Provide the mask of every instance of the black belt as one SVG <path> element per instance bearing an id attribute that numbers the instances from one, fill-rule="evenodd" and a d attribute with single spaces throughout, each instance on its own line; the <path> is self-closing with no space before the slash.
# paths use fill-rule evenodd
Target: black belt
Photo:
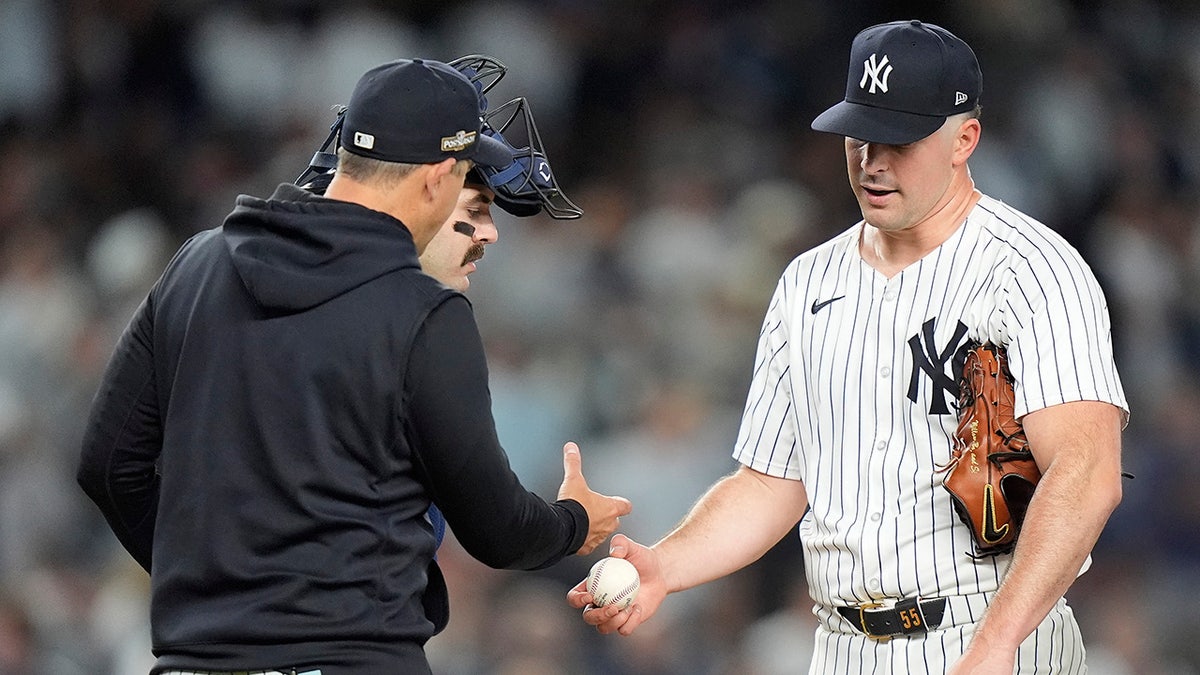
<path id="1" fill-rule="evenodd" d="M 923 634 L 941 625 L 946 604 L 946 598 L 935 598 L 923 600 L 913 597 L 897 601 L 894 606 L 885 608 L 873 603 L 868 603 L 858 606 L 838 606 L 837 611 L 857 629 L 872 638 L 885 639 L 901 635 Z"/>

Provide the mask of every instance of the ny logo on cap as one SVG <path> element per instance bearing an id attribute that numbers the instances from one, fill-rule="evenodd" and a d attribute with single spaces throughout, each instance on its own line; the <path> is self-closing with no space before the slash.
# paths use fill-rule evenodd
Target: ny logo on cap
<path id="1" fill-rule="evenodd" d="M 888 62 L 888 57 L 885 55 L 880 61 L 876 62 L 876 54 L 873 53 L 864 63 L 864 74 L 860 81 L 860 88 L 867 89 L 868 77 L 870 80 L 870 86 L 868 93 L 875 94 L 877 86 L 884 94 L 888 92 L 888 79 L 893 68 Z"/>

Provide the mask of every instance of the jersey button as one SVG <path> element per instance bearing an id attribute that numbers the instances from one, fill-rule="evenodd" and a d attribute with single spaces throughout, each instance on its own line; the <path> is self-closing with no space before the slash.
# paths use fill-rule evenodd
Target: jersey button
<path id="1" fill-rule="evenodd" d="M 885 449 L 887 445 L 886 441 L 881 440 L 877 442 L 875 446 L 877 450 L 881 450 Z"/>
<path id="2" fill-rule="evenodd" d="M 895 292 L 889 291 L 883 295 L 884 300 L 889 302 L 895 300 L 896 296 Z"/>
<path id="3" fill-rule="evenodd" d="M 873 578 L 868 581 L 868 586 L 873 590 L 878 590 L 880 587 L 880 580 Z"/>
<path id="4" fill-rule="evenodd" d="M 885 378 L 890 376 L 891 371 L 890 367 L 885 366 L 880 369 L 880 375 Z"/>
<path id="5" fill-rule="evenodd" d="M 870 519 L 873 521 L 877 522 L 881 520 L 881 514 L 877 512 L 870 514 Z"/>

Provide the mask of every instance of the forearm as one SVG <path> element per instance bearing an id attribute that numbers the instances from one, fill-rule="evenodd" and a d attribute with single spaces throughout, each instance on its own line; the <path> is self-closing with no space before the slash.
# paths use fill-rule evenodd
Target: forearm
<path id="1" fill-rule="evenodd" d="M 507 456 L 498 440 L 492 415 L 485 353 L 468 304 L 462 297 L 451 298 L 432 312 L 417 335 L 405 385 L 409 405 L 407 427 L 414 457 L 420 464 L 426 487 L 458 540 L 473 557 L 494 568 L 531 569 L 547 566 L 576 551 L 589 530 L 586 515 L 580 505 L 551 504 L 527 490 L 510 467 Z"/>
<path id="2" fill-rule="evenodd" d="M 453 515 L 446 518 L 459 542 L 474 558 L 494 569 L 534 570 L 547 567 L 577 551 L 588 531 L 587 514 L 578 502 L 563 501 L 550 504 L 516 484 L 511 488 L 516 496 L 493 493 L 498 501 L 488 502 L 486 497 L 462 499 L 451 495 L 441 501 Z M 484 480 L 497 480 L 494 476 Z"/>
<path id="3" fill-rule="evenodd" d="M 1060 455 L 1059 459 L 1045 471 L 1031 504 L 1015 550 L 1011 567 L 980 625 L 975 638 L 990 648 L 1012 653 L 1041 622 L 1074 581 L 1120 497 L 1120 469 L 1109 463 L 1090 462 L 1080 455 Z"/>
<path id="4" fill-rule="evenodd" d="M 808 506 L 803 484 L 798 481 L 770 477 L 743 466 L 713 485 L 675 529 L 653 546 L 661 563 L 668 593 L 691 588 L 727 575 L 756 561 L 793 528 Z"/>

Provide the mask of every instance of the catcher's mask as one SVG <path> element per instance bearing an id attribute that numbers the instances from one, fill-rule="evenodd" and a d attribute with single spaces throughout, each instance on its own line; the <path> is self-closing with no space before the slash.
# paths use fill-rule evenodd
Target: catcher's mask
<path id="1" fill-rule="evenodd" d="M 552 171 L 527 100 L 521 96 L 490 110 L 486 96 L 507 72 L 507 67 L 490 56 L 470 55 L 450 61 L 449 65 L 459 70 L 475 85 L 480 97 L 482 132 L 508 146 L 514 152 L 514 161 L 507 167 L 500 170 L 476 165 L 471 171 L 466 182 L 486 185 L 494 191 L 496 205 L 512 215 L 520 217 L 532 216 L 544 211 L 553 219 L 576 219 L 584 212 L 564 194 Z M 337 156 L 326 149 L 337 139 L 341 129 L 345 108 L 340 106 L 328 137 L 310 161 L 310 166 L 296 179 L 295 184 L 323 193 L 337 164 Z"/>

